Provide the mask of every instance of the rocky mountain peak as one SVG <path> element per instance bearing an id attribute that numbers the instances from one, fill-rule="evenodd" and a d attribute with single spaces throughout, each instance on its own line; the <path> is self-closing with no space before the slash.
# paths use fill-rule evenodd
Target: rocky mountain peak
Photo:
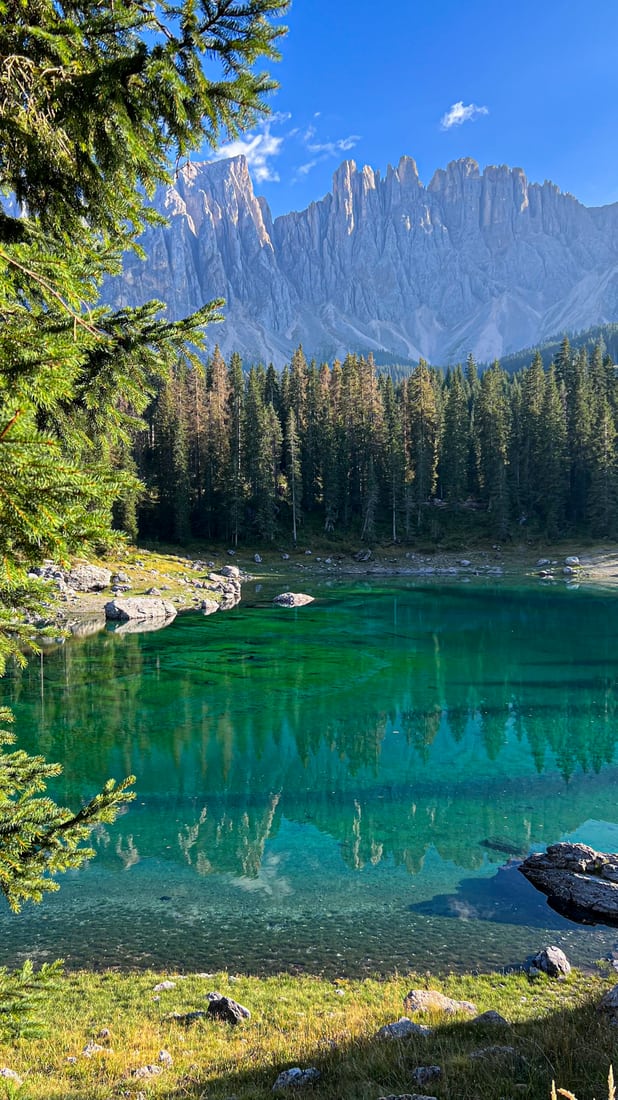
<path id="1" fill-rule="evenodd" d="M 158 193 L 155 204 L 169 219 L 168 229 L 149 229 L 142 240 L 149 263 L 128 255 L 123 279 L 108 283 L 104 293 L 114 304 L 138 304 L 154 296 L 167 301 L 172 316 L 182 316 L 215 297 L 226 298 L 226 321 L 214 334 L 225 354 L 238 349 L 247 360 L 285 362 L 300 341 L 309 355 L 327 359 L 353 351 L 371 351 L 441 363 L 463 359 L 469 351 L 486 360 L 561 332 L 618 318 L 618 205 L 590 210 L 550 183 L 530 184 L 522 168 L 499 165 L 481 169 L 473 158 L 460 158 L 437 170 L 424 188 L 412 157 L 404 156 L 382 176 L 367 164 L 360 169 L 354 160 L 345 160 L 334 173 L 332 193 L 303 210 L 273 219 L 265 198 L 256 198 L 245 156 L 217 162 L 192 162 L 180 170 L 172 186 Z"/>

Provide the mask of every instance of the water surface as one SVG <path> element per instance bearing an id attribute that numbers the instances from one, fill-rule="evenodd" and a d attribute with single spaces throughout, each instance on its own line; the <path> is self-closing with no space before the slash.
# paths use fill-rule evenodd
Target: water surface
<path id="1" fill-rule="evenodd" d="M 412 968 L 453 969 L 512 965 L 548 941 L 558 943 L 578 963 L 589 963 L 615 948 L 616 930 L 575 926 L 553 912 L 516 870 L 514 859 L 559 839 L 576 839 L 618 851 L 616 679 L 618 603 L 611 594 L 554 587 L 519 588 L 497 581 L 475 584 L 392 581 L 313 584 L 316 603 L 297 610 L 273 608 L 269 586 L 247 586 L 241 607 L 215 616 L 185 615 L 162 631 L 139 634 L 105 631 L 52 650 L 1 685 L 16 714 L 21 745 L 66 765 L 53 795 L 74 807 L 108 777 L 136 773 L 138 798 L 114 826 L 97 830 L 97 860 L 62 879 L 62 891 L 16 916 L 0 916 L 0 963 L 63 956 L 70 965 L 139 966 L 262 972 L 294 968 L 345 974 Z"/>

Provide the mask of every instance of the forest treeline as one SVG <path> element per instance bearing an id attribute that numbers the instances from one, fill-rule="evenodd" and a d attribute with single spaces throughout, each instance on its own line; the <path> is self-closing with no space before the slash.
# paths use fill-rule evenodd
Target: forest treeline
<path id="1" fill-rule="evenodd" d="M 505 539 L 516 532 L 552 538 L 574 533 L 608 537 L 618 533 L 618 388 L 615 368 L 603 345 L 573 350 L 566 338 L 547 370 L 539 353 L 527 367 L 512 375 L 496 363 L 480 375 L 473 359 L 444 373 L 422 362 L 399 384 L 377 369 L 371 357 L 351 355 L 331 366 L 307 361 L 300 347 L 282 372 L 258 366 L 245 373 L 238 354 L 226 362 L 216 347 L 203 373 L 181 366 L 161 387 L 148 412 L 145 425 L 120 461 L 138 474 L 146 488 L 141 500 L 127 495 L 119 506 L 117 520 L 131 535 L 183 542 L 203 538 L 235 545 L 244 540 L 300 539 L 303 523 L 308 530 L 365 539 L 439 539 L 450 533 L 485 535 Z"/>

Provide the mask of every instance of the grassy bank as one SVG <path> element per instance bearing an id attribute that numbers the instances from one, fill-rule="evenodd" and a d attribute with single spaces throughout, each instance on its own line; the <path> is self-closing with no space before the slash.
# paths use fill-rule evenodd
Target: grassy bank
<path id="1" fill-rule="evenodd" d="M 387 1095 L 418 1092 L 446 1100 L 549 1099 L 552 1082 L 573 1090 L 580 1100 L 605 1100 L 609 1065 L 616 1056 L 616 1031 L 595 1008 L 603 991 L 613 984 L 612 979 L 575 973 L 565 981 L 526 977 L 525 973 L 451 977 L 440 981 L 417 975 L 378 980 L 332 982 L 307 976 L 250 977 L 221 974 L 190 976 L 83 972 L 64 976 L 36 1010 L 46 1032 L 42 1038 L 4 1038 L 0 1046 L 0 1064 L 17 1072 L 24 1081 L 20 1089 L 0 1078 L 0 1096 L 18 1095 L 29 1100 L 108 1100 L 118 1097 L 266 1100 L 281 1069 L 316 1066 L 321 1080 L 300 1094 L 344 1100 L 374 1100 Z M 495 1009 L 505 1017 L 509 1025 L 474 1026 L 464 1017 L 435 1016 L 422 1019 L 433 1027 L 431 1034 L 404 1040 L 376 1040 L 376 1030 L 404 1015 L 403 1000 L 409 989 L 423 987 L 438 988 L 454 998 L 474 1001 L 480 1011 Z M 211 989 L 233 998 L 250 1009 L 252 1018 L 235 1027 L 217 1020 L 200 1018 L 188 1025 L 172 1019 L 169 1014 L 205 1010 Z M 413 1069 L 429 1065 L 441 1066 L 442 1078 L 421 1087 L 413 1084 Z M 150 1080 L 132 1074 L 149 1063 L 163 1068 Z M 154 987 L 163 979 L 175 981 L 175 988 L 156 992 Z M 93 1040 L 103 1049 L 88 1056 L 83 1049 Z M 172 1057 L 171 1067 L 158 1060 L 162 1049 Z M 495 1048 L 481 1057 L 469 1057 L 481 1048 Z"/>

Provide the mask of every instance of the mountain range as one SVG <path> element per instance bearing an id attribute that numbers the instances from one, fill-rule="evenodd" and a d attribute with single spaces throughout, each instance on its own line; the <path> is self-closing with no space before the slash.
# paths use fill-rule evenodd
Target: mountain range
<path id="1" fill-rule="evenodd" d="M 427 187 L 420 181 L 414 160 L 406 156 L 384 174 L 347 159 L 334 174 L 332 192 L 303 210 L 272 218 L 266 199 L 255 195 L 246 158 L 239 156 L 223 161 L 186 164 L 172 185 L 157 192 L 153 205 L 168 218 L 168 227 L 149 228 L 140 240 L 148 259 L 127 254 L 122 276 L 105 284 L 103 296 L 112 306 L 139 305 L 152 297 L 166 302 L 170 318 L 185 316 L 216 296 L 226 299 L 225 322 L 209 332 L 209 346 L 217 342 L 225 355 L 238 350 L 245 360 L 282 365 L 301 342 L 307 354 L 326 361 L 350 352 L 386 354 L 402 361 L 423 357 L 436 364 L 454 363 L 472 352 L 478 361 L 488 361 L 562 333 L 618 320 L 618 203 L 589 209 L 550 182 L 529 183 L 522 169 L 490 166 L 483 170 L 470 158 L 459 159 L 436 171 Z"/>

